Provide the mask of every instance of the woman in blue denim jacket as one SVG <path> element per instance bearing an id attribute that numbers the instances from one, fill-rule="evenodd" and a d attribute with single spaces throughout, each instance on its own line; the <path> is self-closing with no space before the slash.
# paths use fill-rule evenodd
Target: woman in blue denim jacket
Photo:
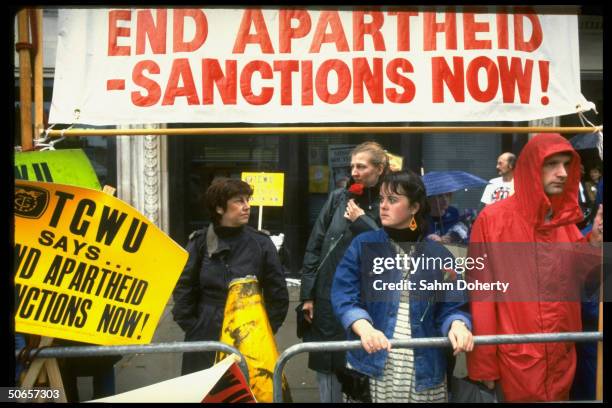
<path id="1" fill-rule="evenodd" d="M 389 173 L 383 180 L 380 195 L 380 213 L 383 229 L 361 234 L 353 240 L 336 271 L 332 286 L 332 304 L 334 312 L 346 330 L 350 339 L 360 338 L 363 349 L 348 351 L 347 366 L 369 377 L 370 394 L 373 402 L 447 402 L 446 367 L 446 355 L 444 348 L 391 349 L 389 339 L 449 336 L 455 354 L 473 349 L 470 315 L 467 311 L 467 296 L 464 290 L 458 290 L 455 271 L 461 272 L 454 259 L 448 250 L 438 243 L 422 238 L 427 229 L 426 220 L 429 209 L 424 185 L 420 177 L 411 171 Z"/>

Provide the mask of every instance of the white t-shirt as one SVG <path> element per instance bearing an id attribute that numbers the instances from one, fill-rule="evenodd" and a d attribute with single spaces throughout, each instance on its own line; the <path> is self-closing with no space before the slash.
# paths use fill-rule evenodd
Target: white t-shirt
<path id="1" fill-rule="evenodd" d="M 514 181 L 505 182 L 502 177 L 490 179 L 490 184 L 487 185 L 481 198 L 481 202 L 487 205 L 500 201 L 514 194 Z"/>

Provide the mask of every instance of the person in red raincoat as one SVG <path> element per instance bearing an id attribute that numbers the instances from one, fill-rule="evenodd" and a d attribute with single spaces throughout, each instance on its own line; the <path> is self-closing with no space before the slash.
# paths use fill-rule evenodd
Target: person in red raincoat
<path id="1" fill-rule="evenodd" d="M 481 280 L 507 280 L 514 289 L 514 297 L 488 299 L 475 291 L 471 293 L 474 335 L 492 335 L 566 332 L 582 331 L 579 297 L 564 297 L 572 291 L 580 290 L 576 280 L 583 279 L 601 263 L 601 246 L 603 230 L 603 208 L 599 207 L 592 233 L 583 238 L 575 224 L 583 218 L 577 199 L 580 177 L 580 158 L 568 141 L 559 134 L 539 134 L 532 138 L 525 146 L 517 162 L 515 173 L 515 194 L 507 199 L 486 207 L 475 221 L 471 235 L 468 257 L 489 256 L 483 269 L 473 274 Z M 506 401 L 559 401 L 568 399 L 576 367 L 575 343 L 550 343 L 506 344 L 483 346 L 476 346 L 473 352 L 467 354 L 468 375 L 472 380 L 481 381 L 491 389 L 499 385 Z"/>

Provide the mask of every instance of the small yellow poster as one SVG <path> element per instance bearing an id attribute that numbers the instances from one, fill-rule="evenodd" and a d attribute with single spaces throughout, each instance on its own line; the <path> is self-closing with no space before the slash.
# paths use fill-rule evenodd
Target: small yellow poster
<path id="1" fill-rule="evenodd" d="M 284 182 L 284 173 L 265 173 L 243 172 L 241 175 L 241 179 L 249 184 L 254 189 L 254 193 L 249 204 L 252 206 L 283 206 Z"/>
<path id="2" fill-rule="evenodd" d="M 403 157 L 386 152 L 389 159 L 389 164 L 391 172 L 392 171 L 398 171 L 402 170 L 403 166 Z"/>
<path id="3" fill-rule="evenodd" d="M 324 165 L 310 165 L 309 168 L 309 193 L 327 193 L 329 189 L 329 167 Z"/>
<path id="4" fill-rule="evenodd" d="M 15 317 L 16 331 L 101 345 L 145 344 L 150 342 L 162 313 L 187 260 L 187 252 L 136 210 L 121 200 L 97 190 L 59 184 L 16 180 L 14 202 L 15 230 L 14 263 L 15 271 Z"/>

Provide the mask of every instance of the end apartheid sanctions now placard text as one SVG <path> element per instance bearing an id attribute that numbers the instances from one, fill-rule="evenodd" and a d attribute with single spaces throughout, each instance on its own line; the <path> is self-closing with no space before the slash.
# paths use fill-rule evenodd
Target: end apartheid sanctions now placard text
<path id="1" fill-rule="evenodd" d="M 237 123 L 408 122 L 468 121 L 527 121 L 590 110 L 595 106 L 581 95 L 577 7 L 488 6 L 436 7 L 403 7 L 357 8 L 167 8 L 59 9 L 57 55 L 50 123 L 77 123 L 95 125 L 158 123 Z"/>
<path id="2" fill-rule="evenodd" d="M 16 180 L 14 201 L 15 231 L 14 263 L 15 271 L 15 331 L 103 345 L 132 344 L 145 344 L 151 341 L 159 319 L 187 259 L 187 252 L 137 211 L 119 199 L 99 191 L 60 184 Z"/>

